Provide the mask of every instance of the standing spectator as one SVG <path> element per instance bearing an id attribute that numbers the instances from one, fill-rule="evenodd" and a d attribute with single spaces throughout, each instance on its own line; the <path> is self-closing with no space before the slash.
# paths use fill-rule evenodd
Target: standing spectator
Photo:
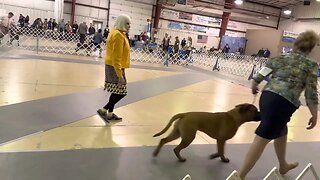
<path id="1" fill-rule="evenodd" d="M 49 30 L 52 30 L 53 28 L 52 29 L 53 25 L 52 18 L 50 18 L 48 22 L 48 26 L 47 24 Z"/>
<path id="2" fill-rule="evenodd" d="M 39 24 L 39 19 L 41 18 L 36 18 L 32 24 L 31 27 L 34 28 L 38 28 Z"/>
<path id="3" fill-rule="evenodd" d="M 269 60 L 266 65 L 254 78 L 251 89 L 253 94 L 258 94 L 258 85 L 267 77 L 271 75 L 271 79 L 264 87 L 259 101 L 261 121 L 255 132 L 256 135 L 250 147 L 243 164 L 239 173 L 240 178 L 244 180 L 246 175 L 254 166 L 262 154 L 267 144 L 272 140 L 274 140 L 274 147 L 279 163 L 279 170 L 280 174 L 285 174 L 289 171 L 297 167 L 299 163 L 288 163 L 286 159 L 287 136 L 288 130 L 287 124 L 290 120 L 293 113 L 298 109 L 301 104 L 299 99 L 302 92 L 304 91 L 307 106 L 311 114 L 311 117 L 308 122 L 308 130 L 313 128 L 317 125 L 318 105 L 317 78 L 318 64 L 307 57 L 317 44 L 319 40 L 318 34 L 313 31 L 307 31 L 300 34 L 294 43 L 294 52 L 284 56 L 280 56 Z"/>
<path id="4" fill-rule="evenodd" d="M 0 25 L 0 43 L 1 45 L 1 40 L 9 31 L 9 29 L 13 23 L 13 17 L 14 15 L 11 11 L 10 13 L 9 11 L 8 16 L 0 17 L 1 20 Z"/>
<path id="5" fill-rule="evenodd" d="M 186 39 L 184 37 L 183 40 L 181 42 L 181 48 L 184 49 L 186 45 Z"/>
<path id="6" fill-rule="evenodd" d="M 228 46 L 228 42 L 223 49 L 223 53 L 227 53 L 225 54 L 229 53 L 230 49 L 229 44 Z"/>
<path id="7" fill-rule="evenodd" d="M 19 35 L 20 33 L 18 29 L 14 23 L 12 23 L 10 28 L 9 29 L 10 33 L 10 37 L 9 44 L 12 45 L 12 43 L 15 39 L 17 42 L 18 47 L 19 45 Z"/>
<path id="8" fill-rule="evenodd" d="M 43 22 L 41 18 L 37 18 L 39 19 L 37 28 L 39 29 L 43 29 Z"/>
<path id="9" fill-rule="evenodd" d="M 62 33 L 65 29 L 65 24 L 64 19 L 62 19 L 59 24 L 58 26 L 59 32 L 61 32 Z"/>
<path id="10" fill-rule="evenodd" d="M 174 53 L 178 53 L 179 49 L 180 41 L 178 36 L 175 37 L 174 49 Z"/>
<path id="11" fill-rule="evenodd" d="M 43 24 L 42 28 L 43 26 L 43 30 L 45 30 L 45 32 L 48 28 L 48 22 L 47 18 L 45 18 Z"/>
<path id="12" fill-rule="evenodd" d="M 72 28 L 70 24 L 70 21 L 68 21 L 65 25 L 65 32 L 70 33 L 72 32 Z"/>
<path id="13" fill-rule="evenodd" d="M 113 112 L 115 104 L 119 102 L 123 98 L 127 95 L 127 81 L 126 77 L 125 68 L 129 68 L 130 62 L 130 48 L 129 43 L 125 34 L 129 31 L 131 22 L 129 17 L 125 15 L 120 15 L 122 16 L 117 17 L 114 27 L 110 33 L 108 38 L 109 40 L 106 47 L 107 51 L 105 61 L 105 89 L 112 94 L 111 95 L 107 104 L 102 108 L 97 111 L 101 118 L 106 122 L 109 120 L 121 120 L 122 118 L 117 116 Z"/>
<path id="14" fill-rule="evenodd" d="M 140 35 L 141 38 L 144 43 L 146 44 L 148 40 L 148 36 L 146 32 L 142 32 Z"/>
<path id="15" fill-rule="evenodd" d="M 185 45 L 186 50 L 186 54 L 188 58 L 190 54 L 192 49 L 192 39 L 190 36 L 187 38 L 186 47 Z"/>
<path id="16" fill-rule="evenodd" d="M 162 47 L 164 52 L 167 52 L 169 47 L 170 42 L 170 38 L 169 38 L 167 33 L 165 33 L 165 36 L 162 41 Z"/>
<path id="17" fill-rule="evenodd" d="M 102 52 L 101 46 L 100 46 L 103 41 L 102 31 L 100 28 L 96 34 L 95 34 L 93 38 L 95 48 L 94 46 L 94 48 L 95 52 L 98 48 L 99 52 L 99 58 L 102 58 L 101 54 Z"/>
<path id="18" fill-rule="evenodd" d="M 86 22 L 84 22 L 80 24 L 79 27 L 78 31 L 80 35 L 80 42 L 77 46 L 79 47 L 76 48 L 76 52 L 80 49 L 85 48 L 83 47 L 85 40 L 88 29 L 87 24 L 86 26 Z"/>
<path id="19" fill-rule="evenodd" d="M 77 23 L 77 22 L 76 20 L 72 26 L 72 31 L 75 35 L 77 32 L 79 27 Z"/>
<path id="20" fill-rule="evenodd" d="M 92 23 L 90 23 L 89 31 L 89 35 L 91 35 L 95 34 L 96 31 L 95 28 L 94 28 Z"/>
<path id="21" fill-rule="evenodd" d="M 104 38 L 107 39 L 109 34 L 109 29 L 107 25 L 106 28 L 104 30 Z"/>
<path id="22" fill-rule="evenodd" d="M 265 51 L 262 47 L 258 52 L 257 55 L 259 57 L 263 57 L 263 55 Z"/>
<path id="23" fill-rule="evenodd" d="M 24 27 L 28 27 L 29 25 L 29 16 L 28 14 L 25 18 L 25 20 Z"/>
<path id="24" fill-rule="evenodd" d="M 23 28 L 25 23 L 25 17 L 21 14 L 20 13 L 19 18 L 18 22 L 19 22 L 21 28 Z"/>
<path id="25" fill-rule="evenodd" d="M 52 30 L 55 30 L 56 29 L 58 25 L 55 19 L 53 19 L 52 26 Z"/>
<path id="26" fill-rule="evenodd" d="M 271 54 L 270 50 L 268 48 L 264 51 L 263 56 L 265 58 L 269 58 Z"/>

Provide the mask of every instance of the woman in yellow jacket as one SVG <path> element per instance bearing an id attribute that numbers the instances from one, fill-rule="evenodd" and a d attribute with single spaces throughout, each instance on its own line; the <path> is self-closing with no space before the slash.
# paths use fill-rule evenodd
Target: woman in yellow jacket
<path id="1" fill-rule="evenodd" d="M 125 34 L 129 32 L 131 22 L 129 17 L 125 15 L 120 15 L 122 16 L 117 17 L 114 27 L 109 34 L 107 41 L 105 64 L 105 89 L 111 93 L 108 103 L 102 108 L 97 111 L 101 118 L 106 122 L 110 120 L 119 120 L 123 119 L 113 113 L 114 108 L 115 104 L 121 100 L 122 98 L 126 96 L 127 92 L 127 82 L 125 74 L 125 68 L 129 68 L 130 62 L 130 48 L 128 39 Z"/>

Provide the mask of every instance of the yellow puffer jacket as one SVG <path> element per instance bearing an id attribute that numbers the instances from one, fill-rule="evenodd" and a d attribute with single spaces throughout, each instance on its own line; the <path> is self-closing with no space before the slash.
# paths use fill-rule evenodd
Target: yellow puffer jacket
<path id="1" fill-rule="evenodd" d="M 124 68 L 129 68 L 130 64 L 130 46 L 127 38 L 125 34 L 122 32 L 116 29 L 112 29 L 108 36 L 106 48 L 106 51 L 105 64 L 113 66 L 115 70 L 118 77 L 122 77 L 122 73 L 121 69 Z"/>

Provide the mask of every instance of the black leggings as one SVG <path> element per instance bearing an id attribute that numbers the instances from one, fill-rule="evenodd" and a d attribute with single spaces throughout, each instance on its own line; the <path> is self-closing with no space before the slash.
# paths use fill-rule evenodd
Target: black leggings
<path id="1" fill-rule="evenodd" d="M 108 112 L 113 112 L 115 104 L 119 102 L 120 100 L 126 96 L 127 95 L 123 95 L 117 94 L 112 93 L 109 98 L 109 102 L 104 106 L 104 109 L 108 110 Z"/>

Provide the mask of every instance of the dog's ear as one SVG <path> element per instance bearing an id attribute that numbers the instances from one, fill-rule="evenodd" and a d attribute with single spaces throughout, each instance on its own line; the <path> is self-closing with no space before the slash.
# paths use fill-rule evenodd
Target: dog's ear
<path id="1" fill-rule="evenodd" d="M 239 108 L 239 112 L 242 113 L 244 113 L 249 110 L 252 105 L 250 104 L 240 104 L 235 107 L 238 108 Z"/>

